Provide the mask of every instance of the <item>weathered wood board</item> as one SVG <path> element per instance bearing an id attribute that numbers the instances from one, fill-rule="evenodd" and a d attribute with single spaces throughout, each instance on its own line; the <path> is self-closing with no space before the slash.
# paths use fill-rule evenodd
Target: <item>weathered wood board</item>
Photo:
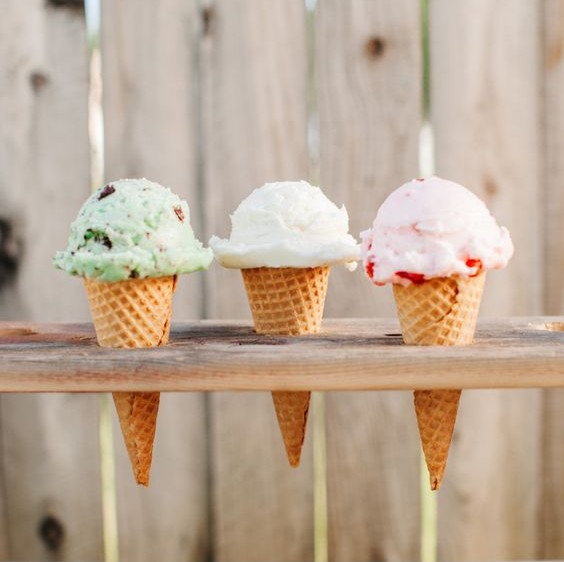
<path id="1" fill-rule="evenodd" d="M 345 204 L 350 218 L 350 232 L 357 238 L 360 231 L 370 227 L 379 206 L 391 191 L 406 181 L 419 175 L 418 144 L 421 115 L 422 70 L 420 4 L 411 0 L 389 2 L 382 0 L 326 0 L 318 3 L 316 12 L 314 70 L 316 74 L 315 86 L 319 124 L 319 181 L 327 196 L 338 205 Z M 370 394 L 331 394 L 326 396 L 329 533 L 329 557 L 333 561 L 383 559 L 417 559 L 419 555 L 419 488 L 418 437 L 413 418 L 410 393 Z M 374 288 L 360 271 L 352 275 L 342 267 L 332 267 L 325 317 L 382 317 L 396 315 L 390 288 Z"/>
<path id="2" fill-rule="evenodd" d="M 542 200 L 540 169 L 541 142 L 540 135 L 540 27 L 539 10 L 543 3 L 524 0 L 473 1 L 430 0 L 430 39 L 431 73 L 430 88 L 431 120 L 435 137 L 437 175 L 460 182 L 481 197 L 498 221 L 510 230 L 517 251 L 506 270 L 489 272 L 481 310 L 488 317 L 542 313 L 544 278 Z M 445 489 L 439 497 L 439 558 L 447 560 L 508 559 L 535 557 L 540 539 L 538 517 L 542 487 L 529 484 L 542 479 L 542 462 L 538 444 L 541 438 L 541 398 L 538 391 L 463 394 L 445 479 Z M 497 528 L 494 534 L 483 530 Z"/>
<path id="3" fill-rule="evenodd" d="M 543 29 L 542 75 L 544 79 L 541 89 L 544 98 L 543 123 L 544 147 L 542 160 L 545 193 L 544 197 L 545 229 L 545 312 L 549 314 L 564 314 L 564 233 L 561 220 L 564 215 L 564 65 L 564 3 L 558 0 L 546 0 L 543 4 Z M 541 521 L 542 535 L 539 542 L 543 546 L 538 555 L 547 558 L 564 558 L 564 548 L 564 467 L 564 390 L 544 393 L 543 474 L 543 508 Z"/>
<path id="4" fill-rule="evenodd" d="M 91 324 L 44 325 L 0 323 L 0 392 L 85 392 L 135 390 L 139 391 L 302 390 L 404 390 L 430 388 L 505 388 L 558 387 L 564 384 L 564 317 L 539 317 L 535 318 L 517 318 L 479 323 L 474 345 L 465 346 L 407 346 L 403 344 L 397 323 L 392 321 L 365 319 L 324 321 L 321 333 L 309 336 L 275 336 L 257 335 L 249 323 L 207 321 L 174 324 L 168 346 L 152 349 L 111 349 L 98 347 Z"/>
<path id="5" fill-rule="evenodd" d="M 251 191 L 269 181 L 308 179 L 307 131 L 305 5 L 302 0 L 219 0 L 203 2 L 204 23 L 201 38 L 202 182 L 202 190 L 206 235 L 230 236 L 229 216 Z M 259 394 L 214 394 L 210 399 L 212 514 L 214 529 L 214 557 L 219 562 L 237 560 L 256 561 L 305 562 L 313 558 L 311 444 L 306 440 L 300 470 L 287 470 L 284 450 L 269 392 Z M 206 318 L 250 318 L 240 271 L 221 268 L 216 262 L 206 275 Z"/>
<path id="6" fill-rule="evenodd" d="M 198 41 L 201 25 L 199 3 L 193 0 L 166 0 L 161 2 L 130 0 L 116 2 L 104 0 L 102 4 L 102 30 L 101 34 L 105 147 L 105 175 L 107 181 L 127 177 L 145 177 L 168 187 L 188 202 L 190 209 L 190 221 L 197 238 L 203 240 L 198 160 L 199 117 L 198 110 Z M 119 426 L 114 424 L 114 439 L 116 452 L 119 547 L 121 559 L 143 561 L 188 559 L 205 561 L 210 550 L 209 507 L 206 398 L 202 395 L 181 394 L 162 397 L 159 411 L 150 488 L 146 490 L 135 486 Z M 173 304 L 173 318 L 201 318 L 204 312 L 203 273 L 180 277 Z"/>
<path id="7" fill-rule="evenodd" d="M 88 313 L 81 283 L 54 269 L 50 263 L 54 252 L 65 247 L 69 225 L 90 189 L 88 126 L 88 53 L 82 7 L 57 6 L 44 0 L 12 1 L 3 2 L 0 23 L 0 209 L 0 319 L 86 321 Z M 61 395 L 52 396 L 2 396 L 0 400 L 1 482 L 2 493 L 0 555 L 4 560 L 99 560 L 103 558 L 100 464 L 98 445 L 98 397 L 94 395 Z"/>

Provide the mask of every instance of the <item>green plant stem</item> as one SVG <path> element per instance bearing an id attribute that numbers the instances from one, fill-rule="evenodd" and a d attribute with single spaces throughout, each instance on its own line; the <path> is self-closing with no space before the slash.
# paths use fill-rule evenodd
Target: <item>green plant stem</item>
<path id="1" fill-rule="evenodd" d="M 100 398 L 100 420 L 99 431 L 100 439 L 101 473 L 103 530 L 104 558 L 105 562 L 119 562 L 118 528 L 117 517 L 117 509 L 115 475 L 114 449 L 113 444 L 112 411 L 113 406 L 110 394 L 103 394 Z"/>
<path id="2" fill-rule="evenodd" d="M 325 423 L 325 401 L 323 393 L 312 393 L 313 409 L 313 468 L 314 490 L 314 562 L 328 562 L 328 522 L 327 499 L 327 469 Z"/>
<path id="3" fill-rule="evenodd" d="M 429 477 L 423 454 L 421 454 L 420 470 L 421 480 L 420 478 L 421 496 L 421 562 L 437 562 L 437 493 L 430 490 Z"/>

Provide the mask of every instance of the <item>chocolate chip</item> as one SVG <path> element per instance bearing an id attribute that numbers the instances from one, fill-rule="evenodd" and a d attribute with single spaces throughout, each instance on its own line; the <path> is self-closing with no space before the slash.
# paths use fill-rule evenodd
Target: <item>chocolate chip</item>
<path id="1" fill-rule="evenodd" d="M 114 193 L 115 192 L 115 188 L 110 184 L 109 184 L 104 187 L 102 191 L 98 197 L 98 201 Z"/>
<path id="2" fill-rule="evenodd" d="M 180 205 L 178 205 L 174 207 L 174 211 L 178 218 L 181 222 L 184 222 L 185 218 L 184 212 L 183 211 Z"/>
<path id="3" fill-rule="evenodd" d="M 130 273 L 129 278 L 131 279 L 135 279 L 139 278 L 139 272 L 136 270 L 132 270 Z"/>
<path id="4" fill-rule="evenodd" d="M 96 242 L 101 243 L 109 249 L 111 249 L 113 245 L 109 237 L 102 231 L 96 231 L 92 229 L 86 229 L 84 236 L 84 241 L 85 243 L 92 239 Z M 79 247 L 82 247 L 86 244 L 84 244 Z"/>

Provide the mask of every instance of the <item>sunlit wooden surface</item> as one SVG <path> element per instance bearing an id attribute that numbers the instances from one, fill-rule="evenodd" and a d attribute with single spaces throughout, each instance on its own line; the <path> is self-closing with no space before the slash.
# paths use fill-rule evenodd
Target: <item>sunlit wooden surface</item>
<path id="1" fill-rule="evenodd" d="M 414 347 L 403 345 L 397 322 L 390 320 L 326 320 L 319 335 L 301 337 L 257 336 L 249 323 L 201 321 L 174 325 L 169 346 L 154 349 L 110 349 L 98 347 L 91 324 L 46 324 L 0 323 L 0 392 L 96 392 L 121 390 L 154 391 L 313 390 L 374 390 L 438 388 L 515 388 L 564 386 L 564 317 L 538 317 L 534 318 L 515 318 L 480 322 L 474 345 L 455 347 Z"/>

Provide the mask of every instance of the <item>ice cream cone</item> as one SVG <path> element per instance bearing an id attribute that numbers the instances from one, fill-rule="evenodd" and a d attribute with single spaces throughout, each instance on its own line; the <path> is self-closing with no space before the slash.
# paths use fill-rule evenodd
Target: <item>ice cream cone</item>
<path id="1" fill-rule="evenodd" d="M 486 275 L 484 272 L 475 277 L 463 277 L 455 276 L 431 279 L 422 283 L 405 286 L 394 284 L 393 289 L 404 342 L 411 345 L 464 345 L 472 343 Z M 430 475 L 431 488 L 435 490 L 440 487 L 445 468 L 455 423 L 461 391 L 456 389 L 414 391 L 414 399 L 419 431 L 426 462 Z"/>
<path id="2" fill-rule="evenodd" d="M 262 334 L 293 335 L 313 334 L 319 331 L 322 317 L 330 270 L 329 265 L 311 268 L 253 268 L 241 270 L 256 331 Z M 310 397 L 310 392 L 301 391 L 297 392 L 275 391 L 272 395 L 278 421 L 290 465 L 294 467 L 298 467 L 306 429 Z"/>
<path id="3" fill-rule="evenodd" d="M 414 394 L 414 402 L 419 432 L 427 467 L 429 472 L 431 489 L 435 490 L 440 487 L 445 469 L 456 418 L 459 401 L 461 394 L 461 390 L 416 390 Z"/>
<path id="4" fill-rule="evenodd" d="M 304 442 L 310 401 L 310 392 L 293 392 L 277 391 L 272 393 L 273 401 L 279 426 L 283 439 L 289 463 L 293 467 L 299 466 L 302 447 Z"/>
<path id="5" fill-rule="evenodd" d="M 154 438 L 160 397 L 160 392 L 113 392 L 113 398 L 130 461 L 137 483 L 148 487 Z"/>
<path id="6" fill-rule="evenodd" d="M 176 275 L 156 278 L 135 279 L 117 282 L 102 282 L 87 278 L 84 281 L 98 342 L 101 347 L 132 348 L 156 347 L 168 343 L 172 305 L 172 297 L 176 284 Z M 113 396 L 122 431 L 135 477 L 138 484 L 148 485 L 159 400 L 159 393 L 151 392 L 115 392 Z"/>

